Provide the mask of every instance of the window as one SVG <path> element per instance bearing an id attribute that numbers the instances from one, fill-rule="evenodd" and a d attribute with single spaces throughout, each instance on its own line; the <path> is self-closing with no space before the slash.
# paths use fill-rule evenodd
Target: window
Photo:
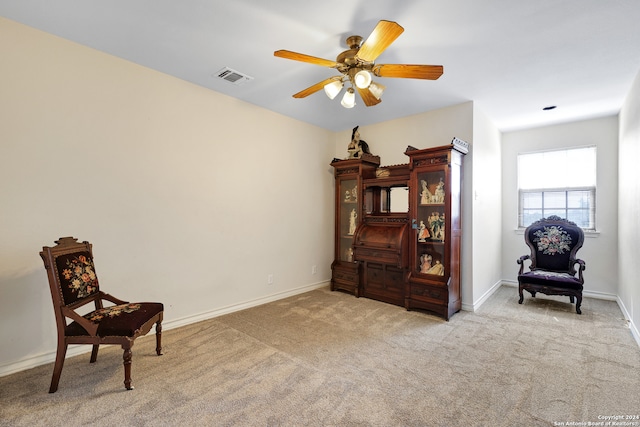
<path id="1" fill-rule="evenodd" d="M 574 222 L 585 230 L 595 230 L 596 155 L 596 147 L 581 147 L 581 148 L 557 150 L 518 155 L 518 177 L 519 207 L 518 226 L 523 228 L 540 219 L 552 215 L 556 215 Z"/>

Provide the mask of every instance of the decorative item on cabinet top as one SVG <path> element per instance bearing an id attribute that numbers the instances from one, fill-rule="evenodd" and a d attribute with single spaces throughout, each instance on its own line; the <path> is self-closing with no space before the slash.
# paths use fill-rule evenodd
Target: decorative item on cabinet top
<path id="1" fill-rule="evenodd" d="M 348 159 L 355 159 L 362 158 L 364 154 L 371 154 L 369 147 L 366 141 L 360 139 L 359 126 L 355 126 L 352 131 L 352 137 L 347 150 L 349 155 Z"/>

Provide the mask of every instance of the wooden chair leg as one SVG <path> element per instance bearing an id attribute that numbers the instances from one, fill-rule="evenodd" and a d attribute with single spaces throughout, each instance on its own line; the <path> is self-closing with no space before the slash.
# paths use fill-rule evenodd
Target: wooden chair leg
<path id="1" fill-rule="evenodd" d="M 49 393 L 53 393 L 57 391 L 62 369 L 66 355 L 67 345 L 62 338 L 58 343 L 55 363 L 54 366 L 54 370 L 50 386 Z"/>
<path id="2" fill-rule="evenodd" d="M 124 384 L 127 390 L 131 390 L 134 388 L 131 384 L 131 375 L 132 355 L 132 351 L 130 347 L 123 347 L 124 351 L 123 356 L 123 360 L 125 377 Z"/>
<path id="3" fill-rule="evenodd" d="M 98 344 L 94 345 L 93 344 L 92 352 L 90 360 L 90 363 L 95 363 L 97 359 L 97 357 L 99 346 Z"/>
<path id="4" fill-rule="evenodd" d="M 581 314 L 581 308 L 582 296 L 580 295 L 578 296 L 576 296 L 576 310 L 577 314 Z"/>
<path id="5" fill-rule="evenodd" d="M 162 350 L 161 340 L 162 332 L 162 328 L 161 321 L 156 322 L 156 352 L 158 356 L 163 355 Z"/>
<path id="6" fill-rule="evenodd" d="M 519 304 L 522 304 L 524 298 L 522 285 L 519 285 Z"/>

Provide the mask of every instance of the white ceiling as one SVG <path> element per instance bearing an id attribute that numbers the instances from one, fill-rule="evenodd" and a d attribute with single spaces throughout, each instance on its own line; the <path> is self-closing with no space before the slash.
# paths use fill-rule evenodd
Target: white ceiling
<path id="1" fill-rule="evenodd" d="M 1 16 L 274 111 L 334 131 L 339 131 L 472 101 L 503 131 L 616 114 L 640 68 L 640 0 L 325 0 L 317 3 L 298 0 L 0 0 Z M 367 37 L 381 18 L 398 22 L 406 30 L 375 62 L 444 65 L 444 75 L 437 81 L 389 78 L 377 79 L 387 87 L 381 104 L 367 108 L 358 98 L 356 107 L 350 110 L 341 107 L 339 98 L 330 101 L 321 91 L 303 99 L 293 99 L 292 94 L 338 73 L 333 69 L 272 56 L 275 50 L 284 49 L 332 60 L 346 48 L 345 37 L 355 34 Z M 255 78 L 239 87 L 213 76 L 225 66 Z M 553 111 L 541 111 L 548 105 L 558 105 Z"/>

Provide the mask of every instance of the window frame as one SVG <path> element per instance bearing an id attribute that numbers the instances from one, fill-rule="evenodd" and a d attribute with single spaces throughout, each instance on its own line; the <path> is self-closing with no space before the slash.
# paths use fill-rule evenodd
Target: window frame
<path id="1" fill-rule="evenodd" d="M 566 187 L 552 188 L 530 189 L 518 189 L 518 229 L 525 229 L 529 224 L 525 225 L 524 221 L 525 217 L 525 211 L 532 210 L 535 208 L 525 208 L 523 198 L 524 194 L 541 193 L 542 201 L 542 207 L 534 209 L 541 210 L 541 218 L 544 218 L 554 213 L 545 214 L 545 211 L 564 211 L 564 215 L 558 215 L 564 218 L 570 218 L 569 211 L 586 211 L 589 218 L 589 226 L 582 226 L 578 224 L 584 231 L 596 231 L 596 223 L 595 219 L 596 207 L 596 186 L 588 186 L 584 187 Z M 590 192 L 589 196 L 591 204 L 585 208 L 572 208 L 568 206 L 568 198 L 570 193 L 575 192 L 586 192 Z M 565 202 L 563 207 L 545 207 L 545 200 L 544 193 L 565 193 Z"/>

